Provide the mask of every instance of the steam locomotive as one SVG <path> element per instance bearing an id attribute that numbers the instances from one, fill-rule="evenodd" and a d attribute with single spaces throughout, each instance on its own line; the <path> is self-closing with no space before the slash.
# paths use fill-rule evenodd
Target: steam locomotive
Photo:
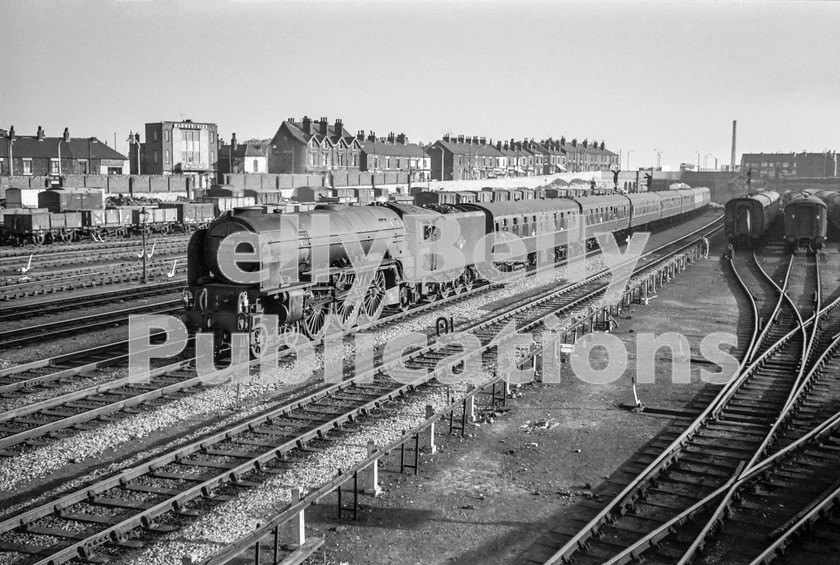
<path id="1" fill-rule="evenodd" d="M 438 262 L 444 251 L 443 223 L 457 223 L 459 235 L 453 245 L 466 249 L 486 236 L 522 242 L 520 251 L 495 260 L 499 245 L 489 244 L 494 267 L 502 271 L 524 270 L 537 263 L 537 253 L 553 254 L 552 260 L 564 258 L 572 248 L 591 245 L 596 233 L 610 232 L 621 238 L 632 232 L 683 219 L 704 209 L 711 201 L 708 187 L 674 191 L 499 202 L 476 202 L 451 205 L 447 214 L 409 204 L 390 202 L 367 206 L 319 205 L 312 211 L 293 214 L 270 214 L 259 208 L 237 208 L 192 235 L 188 249 L 188 286 L 184 292 L 183 320 L 191 332 L 213 332 L 217 347 L 230 343 L 233 333 L 247 333 L 252 355 L 259 356 L 266 345 L 267 332 L 296 330 L 317 341 L 326 334 L 328 318 L 346 328 L 360 321 L 378 320 L 385 307 L 404 310 L 421 301 L 430 302 L 468 289 L 486 277 L 477 261 L 469 260 L 444 276 L 414 277 L 412 272 L 443 273 L 447 266 Z M 384 250 L 380 261 L 360 269 L 360 257 L 376 249 Z M 553 238 L 551 248 L 537 245 L 540 235 Z M 267 329 L 270 315 L 277 317 L 279 327 Z M 231 250 L 246 254 L 231 262 Z M 416 254 L 419 245 L 432 253 Z"/>

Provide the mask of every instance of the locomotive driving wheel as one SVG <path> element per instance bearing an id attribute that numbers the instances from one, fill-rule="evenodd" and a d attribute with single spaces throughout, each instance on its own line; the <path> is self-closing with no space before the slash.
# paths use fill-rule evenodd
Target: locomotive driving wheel
<path id="1" fill-rule="evenodd" d="M 346 295 L 345 298 L 341 300 L 337 300 L 332 303 L 332 313 L 336 322 L 338 323 L 341 330 L 348 330 L 356 320 L 351 320 L 351 316 L 353 313 L 353 306 L 348 303 Z"/>
<path id="2" fill-rule="evenodd" d="M 327 327 L 326 322 L 330 308 L 328 302 L 319 302 L 308 306 L 301 322 L 301 327 L 305 335 L 314 341 L 318 341 L 323 337 L 326 332 Z"/>
<path id="3" fill-rule="evenodd" d="M 376 321 L 380 316 L 384 308 L 384 301 L 386 289 L 385 277 L 383 271 L 377 271 L 361 302 L 359 315 L 363 318 L 359 323 L 368 323 Z"/>

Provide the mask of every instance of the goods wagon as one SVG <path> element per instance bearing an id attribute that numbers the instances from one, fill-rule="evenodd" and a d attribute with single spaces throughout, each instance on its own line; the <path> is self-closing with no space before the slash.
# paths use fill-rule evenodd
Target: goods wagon
<path id="1" fill-rule="evenodd" d="M 48 189 L 38 195 L 38 203 L 39 207 L 48 209 L 52 212 L 78 211 L 82 210 L 99 209 L 103 209 L 103 194 L 101 190 L 97 189 L 63 188 L 59 189 Z"/>

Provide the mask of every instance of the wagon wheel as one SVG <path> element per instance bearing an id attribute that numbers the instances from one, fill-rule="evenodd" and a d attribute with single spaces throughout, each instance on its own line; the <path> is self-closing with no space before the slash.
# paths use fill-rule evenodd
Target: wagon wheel
<path id="1" fill-rule="evenodd" d="M 427 303 L 432 303 L 438 300 L 439 296 L 438 288 L 436 287 L 432 290 L 431 287 L 428 293 L 423 297 Z"/>
<path id="2" fill-rule="evenodd" d="M 301 323 L 301 327 L 305 335 L 314 341 L 318 341 L 324 336 L 327 327 L 326 322 L 329 311 L 329 303 L 322 302 L 320 303 L 310 304 L 307 308 Z"/>
<path id="3" fill-rule="evenodd" d="M 73 233 L 71 232 L 61 232 L 60 237 L 63 242 L 67 243 L 73 240 Z"/>
<path id="4" fill-rule="evenodd" d="M 161 234 L 169 234 L 171 229 L 171 227 L 169 224 L 165 224 L 161 226 L 160 231 Z"/>
<path id="5" fill-rule="evenodd" d="M 30 240 L 33 244 L 37 246 L 41 246 L 44 243 L 45 239 L 45 235 L 42 233 L 35 233 L 30 236 Z"/>
<path id="6" fill-rule="evenodd" d="M 362 318 L 360 322 L 368 323 L 376 321 L 380 316 L 384 308 L 384 301 L 386 289 L 385 277 L 383 271 L 377 271 L 361 302 L 359 316 Z"/>

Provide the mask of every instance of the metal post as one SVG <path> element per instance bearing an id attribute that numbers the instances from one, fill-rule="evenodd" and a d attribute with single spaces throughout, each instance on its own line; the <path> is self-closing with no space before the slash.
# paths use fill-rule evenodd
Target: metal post
<path id="1" fill-rule="evenodd" d="M 141 210 L 140 215 L 142 219 L 142 226 L 141 230 L 142 242 L 142 274 L 141 283 L 146 285 L 147 281 L 147 270 L 146 237 L 146 223 L 147 213 L 144 206 Z"/>
<path id="2" fill-rule="evenodd" d="M 435 443 L 435 423 L 431 422 L 424 432 L 424 445 L 428 448 L 430 453 L 435 454 L 437 450 Z M 435 414 L 434 408 L 430 405 L 426 405 L 426 418 L 429 419 Z"/>

